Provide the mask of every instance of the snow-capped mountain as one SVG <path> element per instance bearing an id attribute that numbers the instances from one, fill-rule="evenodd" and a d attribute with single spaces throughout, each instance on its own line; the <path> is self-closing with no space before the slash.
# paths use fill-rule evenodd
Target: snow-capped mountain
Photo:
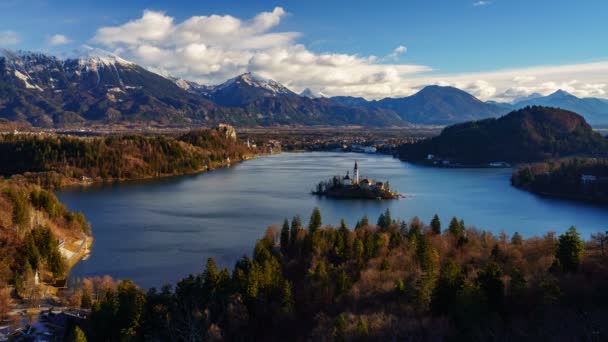
<path id="1" fill-rule="evenodd" d="M 88 120 L 119 121 L 128 120 L 183 121 L 208 117 L 209 112 L 217 108 L 212 103 L 182 90 L 171 81 L 106 51 L 90 48 L 84 48 L 75 55 L 63 59 L 40 53 L 2 50 L 0 54 L 0 118 L 25 122 L 38 126 L 50 126 L 84 122 Z"/>
<path id="2" fill-rule="evenodd" d="M 327 96 L 321 92 L 314 92 L 309 88 L 305 88 L 300 94 L 300 96 L 304 97 L 313 98 L 326 98 Z"/>
<path id="3" fill-rule="evenodd" d="M 342 97 L 324 98 L 309 90 L 297 94 L 278 82 L 249 73 L 242 74 L 216 86 L 209 86 L 186 80 L 157 74 L 107 51 L 85 47 L 65 58 L 32 52 L 0 50 L 0 120 L 16 121 L 37 126 L 54 126 L 77 125 L 93 122 L 109 123 L 126 122 L 147 124 L 151 122 L 212 125 L 221 122 L 244 126 L 301 125 L 337 125 L 396 126 L 410 124 L 449 124 L 505 114 L 509 109 L 500 105 L 481 102 L 470 94 L 456 88 L 430 86 L 409 97 L 368 101 L 362 98 Z M 530 99 L 535 104 L 560 107 L 576 111 L 586 116 L 588 121 L 606 123 L 608 102 L 600 99 L 580 99 L 563 91 L 548 96 Z M 529 104 L 525 101 L 515 104 L 521 106 Z"/>
<path id="4" fill-rule="evenodd" d="M 218 104 L 228 106 L 241 106 L 265 97 L 299 96 L 286 87 L 279 83 L 273 80 L 264 78 L 260 76 L 248 72 L 235 77 L 219 85 L 206 87 L 197 87 L 194 91 Z"/>

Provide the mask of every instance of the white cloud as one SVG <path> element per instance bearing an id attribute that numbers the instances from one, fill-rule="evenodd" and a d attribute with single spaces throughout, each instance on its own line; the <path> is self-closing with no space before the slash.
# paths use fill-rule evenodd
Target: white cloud
<path id="1" fill-rule="evenodd" d="M 18 44 L 21 40 L 19 35 L 16 32 L 9 30 L 5 31 L 0 31 L 0 46 L 7 46 L 14 45 Z"/>
<path id="2" fill-rule="evenodd" d="M 485 1 L 481 0 L 483 1 L 477 1 L 473 3 L 473 6 L 477 7 L 490 5 L 493 2 L 489 1 Z"/>
<path id="3" fill-rule="evenodd" d="M 552 66 L 539 66 L 517 69 L 509 69 L 486 72 L 426 77 L 418 78 L 418 82 L 436 84 L 441 82 L 467 90 L 484 100 L 492 99 L 502 101 L 510 101 L 516 98 L 537 93 L 545 95 L 561 89 L 580 97 L 608 97 L 608 86 L 605 82 L 608 78 L 608 60 L 599 62 Z"/>
<path id="4" fill-rule="evenodd" d="M 48 36 L 47 42 L 49 45 L 54 46 L 64 45 L 70 43 L 71 43 L 71 41 L 67 36 L 60 34 L 56 34 L 49 37 Z"/>
<path id="5" fill-rule="evenodd" d="M 429 84 L 452 85 L 468 91 L 483 100 L 491 99 L 505 101 L 537 92 L 547 94 L 561 88 L 578 96 L 608 97 L 608 60 L 594 63 L 536 67 L 456 74 L 436 74 L 430 66 L 415 64 L 397 63 L 395 57 L 406 52 L 407 48 L 401 44 L 384 58 L 331 52 L 315 53 L 299 42 L 300 32 L 281 31 L 277 28 L 288 13 L 278 6 L 271 11 L 261 13 L 249 19 L 242 19 L 227 15 L 193 16 L 180 22 L 165 13 L 146 10 L 141 17 L 117 26 L 99 28 L 92 41 L 111 49 L 126 58 L 143 65 L 154 71 L 208 84 L 217 84 L 246 71 L 251 71 L 280 82 L 298 92 L 306 88 L 332 96 L 339 95 L 362 96 L 369 99 L 376 98 L 406 96 Z"/>
<path id="6" fill-rule="evenodd" d="M 387 56 L 388 59 L 393 59 L 393 60 L 397 59 L 398 56 L 406 52 L 407 51 L 407 47 L 402 45 L 400 45 L 397 47 L 388 55 Z"/>
<path id="7" fill-rule="evenodd" d="M 371 97 L 380 97 L 395 93 L 412 92 L 401 81 L 408 75 L 430 70 L 428 66 L 403 64 L 382 64 L 376 57 L 336 53 L 315 53 L 296 41 L 301 33 L 275 30 L 288 13 L 283 8 L 277 7 L 271 11 L 264 12 L 246 20 L 227 15 L 194 16 L 180 22 L 162 12 L 146 10 L 141 17 L 118 26 L 100 28 L 92 40 L 96 43 L 111 48 L 125 57 L 155 70 L 207 84 L 219 83 L 240 73 L 251 71 L 276 80 L 298 91 L 308 87 L 319 91 L 350 92 L 355 95 Z M 396 55 L 406 52 L 405 46 L 399 46 L 392 52 Z"/>

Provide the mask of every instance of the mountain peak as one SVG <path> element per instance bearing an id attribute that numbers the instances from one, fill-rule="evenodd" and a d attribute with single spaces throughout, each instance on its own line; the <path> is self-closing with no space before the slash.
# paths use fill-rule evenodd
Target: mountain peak
<path id="1" fill-rule="evenodd" d="M 73 50 L 67 59 L 76 60 L 82 65 L 96 65 L 109 66 L 117 64 L 124 65 L 131 65 L 135 63 L 126 60 L 111 52 L 85 45 L 80 48 Z"/>
<path id="2" fill-rule="evenodd" d="M 274 96 L 279 95 L 293 95 L 294 93 L 286 87 L 279 83 L 271 79 L 266 78 L 254 73 L 250 72 L 246 72 L 231 79 L 215 87 L 214 91 L 219 91 L 233 86 L 238 85 L 255 88 L 265 91 L 268 95 Z"/>
<path id="3" fill-rule="evenodd" d="M 561 89 L 559 89 L 553 93 L 547 96 L 555 98 L 558 97 L 568 97 L 575 96 Z"/>
<path id="4" fill-rule="evenodd" d="M 300 96 L 309 98 L 313 99 L 318 98 L 322 98 L 326 96 L 323 93 L 319 92 L 313 92 L 310 88 L 306 88 L 299 94 Z"/>

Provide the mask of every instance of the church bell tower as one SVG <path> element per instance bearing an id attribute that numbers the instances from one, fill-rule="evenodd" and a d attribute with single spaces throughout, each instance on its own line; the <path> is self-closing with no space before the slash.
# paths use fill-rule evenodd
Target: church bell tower
<path id="1" fill-rule="evenodd" d="M 359 171 L 357 162 L 355 161 L 353 177 L 353 183 L 355 184 L 359 184 Z"/>

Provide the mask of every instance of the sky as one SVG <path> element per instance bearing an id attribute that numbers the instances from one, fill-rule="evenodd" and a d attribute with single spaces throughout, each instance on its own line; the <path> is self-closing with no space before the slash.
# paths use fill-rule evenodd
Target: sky
<path id="1" fill-rule="evenodd" d="M 218 84 L 247 70 L 280 82 L 297 92 L 307 87 L 328 96 L 341 95 L 362 96 L 369 99 L 410 95 L 426 85 L 433 84 L 457 86 L 484 100 L 510 101 L 536 93 L 547 94 L 562 89 L 581 97 L 608 97 L 608 1 L 602 0 L 524 0 L 329 1 L 297 1 L 125 0 L 88 1 L 84 0 L 0 0 L 0 47 L 38 51 L 64 56 L 86 44 L 113 52 L 153 71 L 206 84 Z"/>

